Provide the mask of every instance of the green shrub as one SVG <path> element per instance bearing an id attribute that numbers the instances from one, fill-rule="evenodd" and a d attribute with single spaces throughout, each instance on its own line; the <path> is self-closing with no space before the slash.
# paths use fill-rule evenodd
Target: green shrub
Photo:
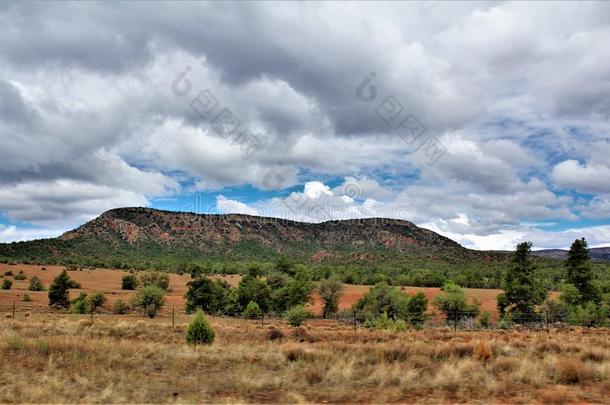
<path id="1" fill-rule="evenodd" d="M 128 274 L 122 277 L 122 289 L 125 290 L 135 290 L 137 287 L 137 277 L 133 274 Z"/>
<path id="2" fill-rule="evenodd" d="M 244 317 L 248 319 L 257 319 L 261 317 L 262 313 L 261 309 L 260 308 L 256 302 L 252 301 L 249 302 L 244 312 L 243 313 Z"/>
<path id="3" fill-rule="evenodd" d="M 31 276 L 30 283 L 28 289 L 28 290 L 33 291 L 44 291 L 44 287 L 42 283 L 38 277 L 34 276 L 32 278 Z"/>
<path id="4" fill-rule="evenodd" d="M 486 311 L 482 311 L 480 315 L 479 316 L 479 323 L 482 328 L 489 328 L 489 327 L 491 324 L 491 316 L 490 312 Z"/>
<path id="5" fill-rule="evenodd" d="M 551 299 L 547 299 L 542 307 L 542 311 L 544 312 L 546 320 L 550 323 L 567 322 L 569 319 L 570 306 L 562 300 Z M 563 295 L 560 297 L 563 298 Z"/>
<path id="6" fill-rule="evenodd" d="M 10 290 L 12 286 L 13 282 L 9 279 L 4 279 L 2 283 L 1 288 L 4 290 Z"/>
<path id="7" fill-rule="evenodd" d="M 73 300 L 70 306 L 70 310 L 72 313 L 79 314 L 85 314 L 89 312 L 88 299 L 87 301 L 88 296 L 84 293 L 80 293 L 80 294 L 77 298 Z"/>
<path id="8" fill-rule="evenodd" d="M 380 317 L 373 319 L 367 319 L 364 324 L 365 327 L 372 329 L 384 330 L 392 332 L 399 332 L 407 330 L 407 324 L 404 320 L 400 319 L 396 319 L 396 320 L 389 318 L 387 314 L 383 313 Z"/>
<path id="9" fill-rule="evenodd" d="M 106 298 L 103 293 L 99 292 L 95 292 L 97 293 L 92 294 L 88 299 L 89 312 L 94 312 L 106 302 Z"/>
<path id="10" fill-rule="evenodd" d="M 117 300 L 113 306 L 113 313 L 119 315 L 127 314 L 129 312 L 130 308 L 128 304 L 125 301 L 121 300 Z"/>
<path id="11" fill-rule="evenodd" d="M 303 305 L 297 305 L 288 310 L 285 315 L 287 321 L 290 325 L 294 327 L 298 327 L 302 325 L 306 320 L 311 318 L 312 314 L 308 311 L 307 311 Z"/>
<path id="12" fill-rule="evenodd" d="M 408 319 L 407 307 L 409 302 L 409 297 L 396 288 L 389 286 L 387 283 L 383 282 L 376 285 L 372 288 L 361 298 L 354 304 L 353 309 L 357 313 L 360 320 L 373 320 L 380 317 L 384 313 L 392 319 Z"/>
<path id="13" fill-rule="evenodd" d="M 479 304 L 476 300 L 473 304 L 468 304 L 464 290 L 459 286 L 451 282 L 446 282 L 443 288 L 443 293 L 435 297 L 433 301 L 434 306 L 444 313 L 447 322 L 451 323 L 455 326 L 462 320 L 475 318 L 479 312 Z"/>
<path id="14" fill-rule="evenodd" d="M 158 312 L 163 306 L 165 303 L 165 290 L 156 285 L 150 285 L 139 288 L 134 301 L 134 307 L 139 308 L 142 312 L 142 313 L 150 318 L 154 318 Z"/>
<path id="15" fill-rule="evenodd" d="M 570 323 L 575 325 L 588 326 L 594 326 L 598 324 L 600 319 L 598 312 L 598 309 L 595 303 L 591 301 L 581 305 L 576 305 L 570 308 L 569 319 Z"/>
<path id="16" fill-rule="evenodd" d="M 339 299 L 341 295 L 343 286 L 340 280 L 335 277 L 330 277 L 332 278 L 325 279 L 321 281 L 318 287 L 318 292 L 320 296 L 324 303 L 322 315 L 325 318 L 331 315 L 334 315 L 338 310 L 338 305 Z"/>
<path id="17" fill-rule="evenodd" d="M 27 293 L 25 293 L 23 297 L 23 301 L 26 302 L 31 302 L 32 300 L 29 294 Z"/>
<path id="18" fill-rule="evenodd" d="M 191 345 L 208 344 L 214 343 L 215 334 L 209 322 L 201 309 L 198 309 L 194 318 L 188 326 L 186 333 L 186 342 Z"/>
<path id="19" fill-rule="evenodd" d="M 14 277 L 15 280 L 26 280 L 27 278 L 23 271 L 19 271 Z"/>
<path id="20" fill-rule="evenodd" d="M 158 272 L 144 272 L 140 277 L 137 284 L 141 287 L 156 286 L 160 288 L 165 291 L 169 291 L 170 281 L 168 273 Z"/>

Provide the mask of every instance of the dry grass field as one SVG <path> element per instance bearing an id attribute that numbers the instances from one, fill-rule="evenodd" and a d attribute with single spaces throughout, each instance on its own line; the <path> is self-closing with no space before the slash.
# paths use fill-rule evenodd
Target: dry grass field
<path id="1" fill-rule="evenodd" d="M 69 271 L 70 277 L 82 285 L 82 289 L 76 290 L 71 290 L 71 298 L 77 297 L 80 292 L 87 292 L 100 291 L 106 295 L 108 302 L 107 307 L 111 307 L 114 302 L 119 299 L 127 301 L 133 295 L 133 291 L 127 291 L 121 290 L 121 279 L 127 272 L 118 270 L 96 269 L 96 270 Z M 47 292 L 28 292 L 33 301 L 28 303 L 22 301 L 23 294 L 27 292 L 28 280 L 14 280 L 12 290 L 0 290 L 0 311 L 5 311 L 15 302 L 18 309 L 39 312 L 46 309 L 48 302 Z M 44 285 L 48 286 L 51 282 L 65 267 L 59 266 L 15 265 L 0 264 L 0 274 L 10 270 L 16 275 L 21 269 L 28 279 L 33 276 L 39 277 Z M 184 308 L 184 295 L 187 289 L 186 284 L 190 279 L 189 275 L 170 274 L 170 281 L 171 289 L 166 298 L 166 313 L 173 305 L 178 312 Z M 481 309 L 492 312 L 496 312 L 496 297 L 502 291 L 495 289 L 464 289 L 470 299 L 476 298 L 481 304 Z M 367 292 L 370 286 L 360 285 L 345 285 L 339 305 L 339 309 L 348 309 L 361 297 Z M 405 293 L 412 294 L 422 290 L 431 304 L 433 297 L 441 293 L 440 288 L 401 287 Z M 311 310 L 316 313 L 321 313 L 322 302 L 318 295 L 312 294 Z M 240 281 L 240 275 L 227 275 L 223 276 L 214 276 L 214 278 L 222 278 L 235 287 Z"/>
<path id="2" fill-rule="evenodd" d="M 560 403 L 564 402 L 607 403 L 610 397 L 610 331 L 603 329 L 579 329 L 545 332 L 519 331 L 459 332 L 443 329 L 390 333 L 357 329 L 331 321 L 311 321 L 305 328 L 293 329 L 280 321 L 262 326 L 257 321 L 211 318 L 217 340 L 210 346 L 189 347 L 183 340 L 188 317 L 181 314 L 173 328 L 168 317 L 150 320 L 133 316 L 97 315 L 93 321 L 77 315 L 34 314 L 15 319 L 1 318 L 0 323 L 0 402 L 206 402 L 225 403 L 248 402 L 401 402 Z M 284 336 L 272 341 L 271 335 Z"/>

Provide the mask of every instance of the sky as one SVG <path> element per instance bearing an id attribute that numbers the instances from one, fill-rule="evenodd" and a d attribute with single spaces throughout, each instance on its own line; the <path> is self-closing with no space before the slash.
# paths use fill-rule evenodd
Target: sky
<path id="1" fill-rule="evenodd" d="M 57 236 L 115 207 L 138 206 L 202 213 L 241 213 L 315 222 L 337 219 L 385 217 L 407 220 L 452 238 L 469 249 L 513 249 L 517 242 L 531 240 L 536 248 L 566 248 L 575 238 L 586 237 L 591 246 L 610 246 L 610 3 L 493 2 L 445 3 L 432 1 L 423 3 L 252 3 L 115 3 L 0 2 L 0 243 Z"/>

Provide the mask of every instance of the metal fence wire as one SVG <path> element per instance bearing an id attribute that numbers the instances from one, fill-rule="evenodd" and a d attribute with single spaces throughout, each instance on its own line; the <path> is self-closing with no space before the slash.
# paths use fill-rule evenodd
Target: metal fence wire
<path id="1" fill-rule="evenodd" d="M 519 329 L 543 330 L 558 329 L 564 329 L 572 326 L 589 327 L 610 327 L 610 319 L 597 313 L 572 315 L 562 312 L 544 310 L 534 313 L 510 312 L 504 314 L 494 311 L 485 311 L 486 315 L 479 314 L 473 318 L 471 311 L 453 311 L 447 315 L 433 311 L 428 311 L 423 318 L 415 321 L 408 319 L 404 319 L 407 326 L 419 329 L 442 328 L 450 327 L 456 330 Z M 363 327 L 367 324 L 375 323 L 378 318 L 366 317 L 364 313 L 352 310 L 344 310 L 324 317 L 318 314 L 311 314 L 309 320 L 321 320 L 338 322 L 356 327 Z M 12 303 L 0 305 L 0 312 L 4 313 L 6 318 L 13 318 L 28 317 L 32 313 L 52 313 L 57 312 L 45 307 L 27 302 Z M 267 312 L 253 317 L 241 312 L 208 313 L 211 317 L 250 320 L 256 322 L 282 322 L 286 320 L 284 313 L 276 312 Z M 162 308 L 156 317 L 163 318 L 171 318 L 173 323 L 177 314 L 184 314 L 184 308 L 166 307 Z M 130 315 L 141 315 L 136 311 L 131 311 Z M 100 313 L 110 315 L 110 311 Z M 396 321 L 389 316 L 390 321 Z"/>

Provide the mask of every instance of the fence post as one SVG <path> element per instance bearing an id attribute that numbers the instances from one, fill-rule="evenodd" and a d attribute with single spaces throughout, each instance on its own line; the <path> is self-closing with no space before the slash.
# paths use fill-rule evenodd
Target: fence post
<path id="1" fill-rule="evenodd" d="M 548 335 L 549 332 L 549 321 L 548 310 L 545 311 L 545 315 L 546 331 Z"/>
<path id="2" fill-rule="evenodd" d="M 172 328 L 176 327 L 175 326 L 175 308 L 176 307 L 172 306 Z"/>
<path id="3" fill-rule="evenodd" d="M 12 319 L 15 319 L 15 301 L 13 301 L 12 308 Z"/>
<path id="4" fill-rule="evenodd" d="M 263 313 L 261 313 L 261 327 L 264 327 L 264 318 L 265 314 Z"/>
<path id="5" fill-rule="evenodd" d="M 353 327 L 355 331 L 357 329 L 356 316 L 356 312 L 357 311 L 353 310 Z"/>

